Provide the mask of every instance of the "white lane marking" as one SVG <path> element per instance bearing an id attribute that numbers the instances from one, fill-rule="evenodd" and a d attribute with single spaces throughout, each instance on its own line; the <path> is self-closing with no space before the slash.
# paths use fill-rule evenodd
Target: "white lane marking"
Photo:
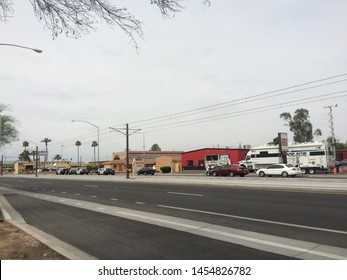
<path id="1" fill-rule="evenodd" d="M 94 185 L 84 185 L 82 186 L 87 187 L 97 188 L 100 186 Z"/>
<path id="2" fill-rule="evenodd" d="M 155 205 L 158 207 L 166 208 L 185 211 L 214 215 L 226 217 L 239 219 L 253 221 L 272 224 L 287 226 L 292 227 L 308 229 L 312 230 L 328 232 L 342 234 L 347 235 L 346 231 L 335 230 L 331 229 L 323 228 L 308 226 L 303 225 L 286 223 L 260 219 L 253 218 L 234 215 L 225 214 L 221 213 L 207 211 L 192 209 L 178 207 L 163 205 Z"/>
<path id="3" fill-rule="evenodd" d="M 113 198 L 109 199 L 113 201 L 117 201 L 119 199 Z"/>
<path id="4" fill-rule="evenodd" d="M 186 219 L 178 218 L 123 208 L 112 206 L 108 206 L 91 202 L 82 202 L 85 204 L 79 208 L 129 219 L 147 223 L 181 231 L 223 241 L 278 254 L 304 259 L 319 259 L 331 258 L 336 259 L 347 259 L 347 249 L 298 240 L 242 230 L 201 222 Z M 73 206 L 80 201 L 72 199 L 61 199 L 52 195 L 52 199 L 65 205 L 69 205 Z M 15 191 L 15 193 L 19 193 L 30 197 L 34 196 L 31 192 Z M 38 196 L 39 199 L 47 200 L 45 196 Z"/>
<path id="5" fill-rule="evenodd" d="M 139 204 L 142 205 L 146 203 L 142 202 L 135 202 L 135 204 Z"/>
<path id="6" fill-rule="evenodd" d="M 61 192 L 62 194 L 66 194 L 68 192 Z"/>
<path id="7" fill-rule="evenodd" d="M 189 193 L 173 192 L 166 192 L 169 194 L 180 195 L 195 196 L 202 197 L 205 195 L 201 194 Z"/>
<path id="8" fill-rule="evenodd" d="M 97 198 L 97 196 L 93 195 L 89 196 L 92 198 Z"/>
<path id="9" fill-rule="evenodd" d="M 77 196 L 81 195 L 79 193 L 75 193 L 76 197 Z"/>

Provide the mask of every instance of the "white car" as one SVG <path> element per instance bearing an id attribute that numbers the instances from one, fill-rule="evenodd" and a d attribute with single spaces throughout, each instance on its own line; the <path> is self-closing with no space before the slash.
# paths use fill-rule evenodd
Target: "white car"
<path id="1" fill-rule="evenodd" d="M 278 176 L 287 177 L 289 176 L 294 177 L 297 175 L 301 175 L 302 173 L 302 171 L 298 168 L 290 164 L 275 164 L 266 168 L 260 169 L 256 172 L 260 177 L 269 176 L 269 177 L 274 176 Z"/>

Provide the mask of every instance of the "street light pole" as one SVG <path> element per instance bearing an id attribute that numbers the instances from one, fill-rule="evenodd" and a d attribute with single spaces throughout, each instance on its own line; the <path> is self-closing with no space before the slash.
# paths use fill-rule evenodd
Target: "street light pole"
<path id="1" fill-rule="evenodd" d="M 1 46 L 5 46 L 16 47 L 26 49 L 32 50 L 37 53 L 42 53 L 42 50 L 29 47 L 18 45 L 14 44 L 0 43 Z"/>
<path id="2" fill-rule="evenodd" d="M 99 138 L 99 127 L 96 125 L 88 121 L 82 120 L 72 120 L 72 122 L 84 122 L 89 124 L 97 128 L 97 135 L 98 153 L 97 168 L 99 168 L 100 162 L 99 155 L 100 157 L 100 152 L 99 147 L 100 143 Z"/>

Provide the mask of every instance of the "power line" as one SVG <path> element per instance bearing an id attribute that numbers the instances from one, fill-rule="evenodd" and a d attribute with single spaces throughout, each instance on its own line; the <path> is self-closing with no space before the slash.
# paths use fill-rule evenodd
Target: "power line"
<path id="1" fill-rule="evenodd" d="M 279 103 L 255 108 L 247 109 L 235 112 L 222 114 L 218 115 L 195 119 L 188 120 L 179 122 L 160 125 L 156 126 L 148 127 L 142 127 L 142 130 L 145 130 L 146 133 L 154 132 L 176 128 L 182 127 L 184 126 L 193 125 L 198 123 L 209 122 L 228 118 L 241 116 L 251 114 L 283 108 L 293 106 L 309 103 L 312 103 L 321 101 L 330 100 L 336 98 L 347 97 L 347 94 L 342 95 L 333 97 L 330 96 L 342 93 L 347 93 L 347 91 L 341 91 L 339 92 L 331 93 L 328 98 L 326 93 L 315 98 L 321 98 L 313 100 L 309 97 L 284 103 Z M 165 126 L 165 128 L 161 129 L 155 129 L 162 127 Z M 153 129 L 155 130 L 148 131 L 145 129 Z"/>
<path id="2" fill-rule="evenodd" d="M 193 115 L 217 110 L 232 106 L 273 98 L 295 92 L 303 91 L 347 81 L 347 79 L 344 79 L 316 85 L 313 84 L 326 81 L 337 78 L 347 76 L 347 72 L 343 74 L 337 75 L 304 83 L 279 89 L 266 92 L 232 100 L 225 102 L 197 108 L 180 112 L 156 117 L 142 120 L 130 123 L 131 125 L 143 123 L 144 127 L 143 129 L 151 129 L 145 126 L 153 124 L 171 121 L 178 118 L 182 118 Z M 211 121 L 218 117 L 218 119 L 223 118 L 227 118 L 229 114 L 237 114 L 234 112 L 232 113 L 222 114 L 213 116 L 190 120 L 168 124 L 164 124 L 152 127 L 153 128 L 178 124 L 187 125 L 184 123 L 192 122 Z M 77 139 L 92 139 L 93 132 L 67 139 L 52 143 L 51 146 L 55 146 L 64 144 L 68 146 L 67 142 L 76 140 Z M 104 128 L 99 131 L 103 132 L 99 134 L 106 137 L 100 139 L 104 141 L 119 138 L 113 136 L 106 136 L 109 132 L 108 128 Z M 308 85 L 313 85 L 305 88 L 299 88 Z M 272 107 L 277 105 L 268 105 Z M 287 92 L 280 93 L 285 90 Z M 113 125 L 117 127 L 121 125 Z M 70 146 L 75 146 L 72 143 Z M 319 96 L 315 96 L 316 99 Z"/>
<path id="3" fill-rule="evenodd" d="M 242 101 L 246 102 L 250 102 L 251 99 L 257 98 L 276 93 L 283 91 L 292 89 L 312 84 L 329 80 L 339 78 L 337 77 L 347 76 L 347 73 L 329 77 L 300 84 L 288 87 L 257 94 L 250 96 L 228 101 L 207 106 L 197 108 L 180 112 L 156 117 L 138 121 L 130 123 L 131 124 L 136 124 L 151 121 L 160 119 L 165 118 L 169 118 L 171 119 L 180 115 L 212 108 L 222 106 L 226 106 L 226 104 L 228 104 Z M 313 88 L 341 82 L 346 81 L 347 81 L 347 79 L 337 81 L 311 87 L 309 87 L 309 89 Z M 296 91 L 307 90 L 305 89 L 300 89 Z"/>

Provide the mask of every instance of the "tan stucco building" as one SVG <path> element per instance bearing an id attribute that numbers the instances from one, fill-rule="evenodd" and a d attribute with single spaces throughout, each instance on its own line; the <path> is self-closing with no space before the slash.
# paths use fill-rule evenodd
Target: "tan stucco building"
<path id="1" fill-rule="evenodd" d="M 173 172 L 181 172 L 181 157 L 182 151 L 129 151 L 129 168 L 132 168 L 133 163 L 137 169 L 145 166 L 147 167 L 151 167 L 155 166 L 157 171 L 160 171 L 160 168 L 164 166 L 171 166 Z M 121 152 L 114 152 L 112 161 L 103 162 L 103 166 L 106 168 L 113 168 L 117 172 L 126 172 L 126 150 Z"/>

